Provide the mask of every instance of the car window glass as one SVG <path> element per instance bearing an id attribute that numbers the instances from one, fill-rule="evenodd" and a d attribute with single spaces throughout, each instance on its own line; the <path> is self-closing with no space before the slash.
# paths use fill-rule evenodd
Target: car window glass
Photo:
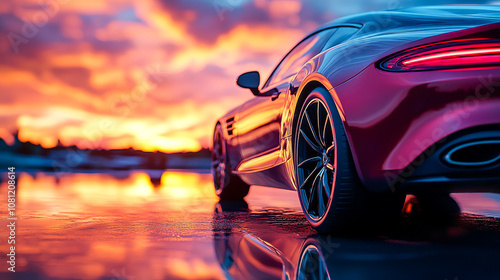
<path id="1" fill-rule="evenodd" d="M 343 42 L 349 38 L 360 29 L 353 27 L 340 27 L 329 39 L 324 46 L 323 49 L 324 50 L 334 47 L 334 46 Z"/>
<path id="2" fill-rule="evenodd" d="M 273 84 L 274 82 L 281 81 L 289 77 L 298 72 L 303 65 L 309 60 L 320 52 L 325 44 L 333 33 L 337 30 L 335 29 L 328 29 L 312 35 L 303 41 L 292 50 L 283 60 L 273 73 L 266 84 L 267 85 Z"/>

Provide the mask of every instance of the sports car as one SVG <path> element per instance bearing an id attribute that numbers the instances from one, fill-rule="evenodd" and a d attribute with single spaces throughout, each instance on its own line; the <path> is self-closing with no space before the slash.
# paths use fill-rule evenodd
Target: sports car
<path id="1" fill-rule="evenodd" d="M 461 5 L 420 7 L 360 14 L 339 19 L 325 25 L 304 38 L 281 60 L 267 80 L 261 85 L 259 71 L 246 72 L 237 79 L 238 86 L 250 89 L 255 97 L 228 112 L 217 121 L 213 135 L 212 170 L 216 194 L 223 200 L 237 200 L 247 196 L 251 184 L 297 191 L 301 206 L 312 227 L 321 232 L 339 232 L 372 222 L 379 224 L 399 217 L 407 194 L 414 194 L 424 204 L 447 203 L 450 192 L 498 192 L 500 184 L 500 5 Z"/>

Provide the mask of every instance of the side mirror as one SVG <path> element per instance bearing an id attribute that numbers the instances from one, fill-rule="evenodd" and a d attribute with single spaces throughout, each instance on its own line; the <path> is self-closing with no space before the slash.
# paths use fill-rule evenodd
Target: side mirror
<path id="1" fill-rule="evenodd" d="M 237 80 L 237 85 L 243 88 L 247 88 L 251 90 L 254 95 L 259 96 L 260 96 L 259 86 L 260 84 L 260 75 L 258 71 L 250 71 L 252 72 L 247 72 L 240 75 Z"/>

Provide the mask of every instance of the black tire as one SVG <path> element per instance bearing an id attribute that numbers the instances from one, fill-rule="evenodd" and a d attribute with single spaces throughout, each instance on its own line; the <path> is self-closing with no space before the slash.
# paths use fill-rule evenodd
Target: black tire
<path id="1" fill-rule="evenodd" d="M 213 144 L 211 154 L 211 167 L 216 195 L 222 200 L 241 200 L 248 194 L 250 186 L 244 182 L 236 175 L 232 174 L 226 151 L 226 144 L 223 136 L 223 132 L 220 124 L 217 124 L 214 131 Z"/>
<path id="2" fill-rule="evenodd" d="M 378 194 L 370 194 L 360 182 L 355 168 L 342 121 L 331 96 L 329 92 L 323 88 L 316 88 L 308 96 L 302 105 L 294 135 L 294 165 L 299 198 L 304 213 L 313 228 L 320 232 L 339 233 L 352 233 L 362 229 L 371 228 L 376 224 L 399 217 L 404 201 L 404 196 L 390 193 Z M 315 127 L 318 132 L 314 131 Z"/>

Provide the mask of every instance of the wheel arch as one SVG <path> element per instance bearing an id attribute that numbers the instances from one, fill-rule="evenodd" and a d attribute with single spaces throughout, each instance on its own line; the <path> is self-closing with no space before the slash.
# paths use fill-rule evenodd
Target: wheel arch
<path id="1" fill-rule="evenodd" d="M 317 80 L 311 80 L 297 91 L 296 95 L 296 100 L 292 110 L 293 112 L 293 119 L 291 123 L 290 133 L 292 139 L 292 143 L 295 143 L 295 131 L 298 122 L 300 111 L 305 101 L 310 93 L 315 89 L 319 87 L 323 88 L 326 90 L 328 90 L 327 86 L 326 86 Z M 292 145 L 292 154 L 294 149 Z"/>
<path id="2" fill-rule="evenodd" d="M 293 166 L 293 159 L 295 142 L 294 133 L 297 126 L 299 116 L 302 106 L 310 93 L 315 89 L 319 87 L 329 92 L 329 93 L 333 100 L 338 113 L 342 121 L 347 138 L 347 142 L 349 147 L 349 152 L 353 159 L 356 172 L 360 178 L 363 178 L 358 163 L 355 151 L 353 149 L 351 142 L 351 137 L 346 125 L 346 117 L 341 103 L 337 93 L 327 78 L 320 73 L 315 72 L 310 74 L 305 78 L 296 92 L 296 96 L 291 105 L 290 111 L 293 117 L 290 123 L 291 127 L 286 131 L 289 131 L 289 136 L 291 140 L 290 155 L 291 155 L 290 160 Z"/>
<path id="3" fill-rule="evenodd" d="M 287 130 L 293 141 L 296 141 L 293 137 L 295 128 L 296 128 L 301 108 L 309 94 L 315 89 L 319 87 L 329 92 L 335 104 L 337 110 L 344 124 L 345 122 L 345 117 L 344 112 L 339 99 L 333 87 L 326 77 L 319 73 L 315 72 L 307 76 L 302 82 L 300 86 L 296 91 L 294 100 L 291 105 L 291 110 L 293 118 L 290 123 L 291 127 Z"/>

